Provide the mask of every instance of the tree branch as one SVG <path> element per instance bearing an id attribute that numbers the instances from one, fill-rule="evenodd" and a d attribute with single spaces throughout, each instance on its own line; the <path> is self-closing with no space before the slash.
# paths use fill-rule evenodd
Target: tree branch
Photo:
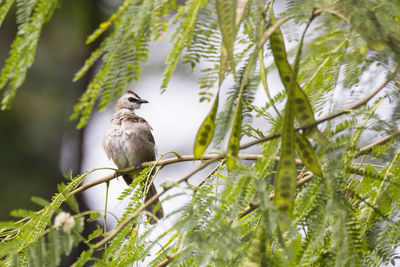
<path id="1" fill-rule="evenodd" d="M 391 81 L 391 77 L 388 77 L 370 94 L 349 108 L 348 108 L 316 120 L 312 123 L 307 124 L 303 126 L 297 127 L 295 129 L 296 131 L 300 130 L 304 130 L 317 125 L 321 123 L 326 121 L 331 120 L 342 115 L 349 113 L 353 110 L 357 109 L 365 105 L 387 85 Z M 244 144 L 240 146 L 240 149 L 244 149 L 257 144 L 277 138 L 281 136 L 281 133 L 275 133 L 267 136 L 263 138 L 252 141 Z M 390 75 L 395 73 L 397 69 L 397 65 L 391 70 Z"/>
<path id="2" fill-rule="evenodd" d="M 295 16 L 291 15 L 280 19 L 273 25 L 267 29 L 267 30 L 263 35 L 257 44 L 257 45 L 260 49 L 264 44 L 274 32 L 278 28 L 284 23 L 288 20 L 294 17 Z"/>
<path id="3" fill-rule="evenodd" d="M 108 175 L 90 182 L 84 183 L 79 187 L 72 191 L 69 195 L 73 195 L 81 192 L 92 187 L 102 183 L 107 182 L 131 171 L 155 165 L 158 166 L 164 166 L 175 163 L 182 162 L 200 160 L 210 160 L 211 162 L 225 158 L 225 155 L 221 154 L 206 154 L 200 158 L 196 158 L 192 155 L 185 155 L 157 161 L 151 161 L 145 162 L 138 166 L 131 167 L 118 171 L 113 174 Z M 238 157 L 244 160 L 256 160 L 262 157 L 262 154 L 239 154 Z"/>
<path id="4" fill-rule="evenodd" d="M 384 143 L 388 142 L 393 138 L 399 135 L 400 133 L 400 131 L 395 132 L 395 133 L 385 136 L 382 138 L 358 150 L 358 152 L 356 152 L 355 157 L 358 157 L 365 154 L 369 152 L 373 149 L 373 147 L 384 144 Z"/>
<path id="5" fill-rule="evenodd" d="M 138 216 L 150 205 L 157 199 L 165 193 L 170 189 L 173 187 L 171 186 L 169 187 L 165 187 L 162 189 L 164 190 L 159 193 L 154 195 L 147 201 L 137 210 L 109 233 L 105 238 L 94 245 L 93 248 L 95 249 L 100 247 L 115 236 L 119 232 L 132 220 Z M 180 183 L 188 180 L 190 177 L 194 172 L 193 171 L 189 173 L 175 183 Z M 256 154 L 244 154 L 249 156 L 247 157 L 250 159 L 260 158 L 258 157 L 262 155 Z M 199 166 L 199 167 L 195 169 L 196 171 L 200 171 L 202 165 Z M 211 159 L 207 161 L 207 165 L 211 163 Z M 157 162 L 160 163 L 161 161 Z M 202 163 L 205 164 L 206 162 Z M 220 155 L 215 155 L 218 156 Z M 186 156 L 181 156 L 184 157 Z"/>
<path id="6" fill-rule="evenodd" d="M 186 161 L 203 160 L 212 160 L 224 159 L 226 155 L 220 154 L 205 154 L 200 159 L 196 159 L 193 155 L 189 155 L 172 158 L 158 161 L 151 161 L 142 163 L 139 167 L 132 167 L 124 169 L 114 174 L 108 175 L 104 177 L 91 182 L 85 183 L 70 193 L 72 195 L 83 191 L 94 186 L 102 183 L 107 182 L 121 175 L 132 171 L 136 169 L 139 169 L 154 165 L 161 166 L 165 166 L 174 163 Z M 314 122 L 300 127 L 296 127 L 295 130 L 303 130 L 348 113 L 355 109 L 357 109 L 366 104 L 377 94 L 391 81 L 391 77 L 388 77 L 382 82 L 380 86 L 369 95 L 360 101 L 349 108 L 324 117 L 314 121 Z M 275 133 L 270 135 L 263 138 L 252 141 L 241 145 L 239 149 L 244 149 L 257 144 L 280 137 L 282 133 Z M 238 156 L 243 159 L 254 160 L 259 159 L 262 155 L 250 154 L 239 154 Z M 398 64 L 391 70 L 390 75 L 394 74 L 397 70 Z M 388 136 L 389 140 L 393 137 Z M 270 31 L 268 29 L 265 34 Z M 361 151 L 360 151 L 360 153 L 366 153 Z M 287 20 L 284 20 L 282 23 Z M 275 24 L 281 25 L 277 23 Z M 374 146 L 373 144 L 370 145 Z"/>
<path id="7" fill-rule="evenodd" d="M 169 256 L 167 254 L 167 258 L 156 266 L 158 267 L 162 267 L 166 266 L 175 259 L 182 253 L 188 249 L 192 246 L 194 246 L 191 244 L 185 247 L 181 250 L 176 252 L 173 254 Z"/>
<path id="8" fill-rule="evenodd" d="M 112 238 L 119 232 L 132 220 L 138 216 L 150 205 L 158 198 L 172 188 L 172 187 L 165 187 L 162 192 L 155 195 L 147 201 L 136 211 L 129 217 L 119 225 L 102 240 L 95 244 L 92 248 L 99 248 Z M 179 183 L 186 181 L 196 172 L 204 168 L 203 164 L 207 165 L 216 160 L 224 158 L 224 155 L 205 155 L 201 158 L 203 159 L 207 158 L 208 160 L 176 182 Z M 153 164 L 164 166 L 171 163 L 192 160 L 196 160 L 193 156 L 189 155 L 190 156 L 184 156 L 158 161 L 146 162 L 141 165 L 144 166 L 149 166 Z M 69 193 L 79 192 L 105 181 L 108 181 L 117 177 L 114 175 L 110 175 L 84 185 Z M 371 150 L 373 146 L 389 141 L 392 138 L 400 132 L 396 132 L 396 133 L 386 136 L 375 142 L 360 149 L 359 151 L 364 151 Z M 259 207 L 260 203 L 259 201 L 250 203 L 248 207 L 242 212 L 237 217 L 242 218 Z M 263 157 L 261 154 L 239 154 L 240 158 L 248 160 L 256 160 Z M 298 180 L 297 187 L 299 187 L 312 179 L 314 175 L 311 173 Z M 120 174 L 131 171 L 135 168 L 129 168 L 117 173 Z M 269 197 L 272 201 L 275 193 L 271 193 Z M 296 164 L 301 164 L 302 161 L 296 160 Z M 279 161 L 279 157 L 275 157 L 275 160 Z"/>
<path id="9" fill-rule="evenodd" d="M 284 23 L 290 19 L 294 18 L 294 15 L 290 15 L 280 19 L 274 24 L 266 30 L 263 35 L 260 39 L 256 46 L 259 48 L 261 48 L 273 33 Z M 315 10 L 312 15 L 312 18 L 314 18 L 320 15 L 325 10 L 321 9 L 317 9 L 319 10 Z M 272 8 L 272 7 L 273 6 L 269 7 Z"/>
<path id="10" fill-rule="evenodd" d="M 255 201 L 257 202 L 251 202 L 247 208 L 238 215 L 239 219 L 244 217 L 256 209 L 260 206 L 260 201 Z M 314 174 L 310 173 L 307 174 L 297 181 L 297 187 L 299 187 L 312 179 L 313 176 L 314 178 Z M 269 199 L 272 200 L 273 200 L 275 194 L 273 192 L 269 195 Z"/>
<path id="11" fill-rule="evenodd" d="M 206 154 L 200 159 L 195 159 L 193 155 L 186 155 L 158 161 L 153 161 L 145 162 L 141 164 L 140 168 L 148 167 L 154 165 L 159 166 L 163 166 L 175 163 L 188 161 L 201 160 L 211 160 L 208 164 L 204 165 L 200 165 L 198 170 L 196 172 L 208 165 L 210 163 L 225 158 L 225 155 L 219 154 Z M 131 167 L 117 172 L 95 180 L 90 182 L 84 183 L 79 187 L 72 191 L 69 195 L 74 195 L 99 184 L 107 182 L 124 174 L 136 169 L 135 167 Z M 356 153 L 355 157 L 358 157 L 367 153 L 371 151 L 374 146 L 381 145 L 389 141 L 393 138 L 400 135 L 400 131 L 391 134 L 386 136 L 362 148 Z M 246 160 L 256 160 L 263 157 L 261 154 L 239 154 L 239 158 Z M 297 166 L 302 164 L 300 160 L 296 160 Z M 279 157 L 275 157 L 275 161 L 279 161 Z M 195 173 L 190 173 L 188 178 Z M 253 141 L 249 143 L 253 143 Z"/>

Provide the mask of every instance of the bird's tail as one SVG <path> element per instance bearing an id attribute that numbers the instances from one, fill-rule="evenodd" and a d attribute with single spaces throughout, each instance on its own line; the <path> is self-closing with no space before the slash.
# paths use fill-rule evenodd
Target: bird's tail
<path id="1" fill-rule="evenodd" d="M 164 216 L 164 212 L 162 206 L 158 197 L 146 208 L 146 211 L 150 214 L 147 214 L 147 218 L 149 219 L 150 224 L 157 224 L 157 220 L 153 217 L 155 216 L 158 220 L 163 218 Z M 153 196 L 157 195 L 156 187 L 155 187 L 153 183 L 151 183 L 149 187 L 148 191 L 146 195 L 145 202 L 146 202 L 152 198 Z"/>
<path id="2" fill-rule="evenodd" d="M 152 224 L 157 224 L 157 220 L 153 217 L 155 217 L 158 219 L 162 219 L 164 216 L 164 212 L 162 206 L 158 197 L 147 207 L 146 208 L 147 213 L 148 211 L 147 217 L 151 225 Z M 154 195 L 157 195 L 157 191 L 156 188 L 152 182 L 149 187 L 145 198 L 145 202 L 146 202 L 151 199 Z M 124 173 L 123 178 L 128 185 L 132 183 L 132 173 L 129 174 L 131 175 L 125 174 Z M 143 190 L 146 191 L 146 182 Z M 134 178 L 134 173 L 133 176 Z"/>

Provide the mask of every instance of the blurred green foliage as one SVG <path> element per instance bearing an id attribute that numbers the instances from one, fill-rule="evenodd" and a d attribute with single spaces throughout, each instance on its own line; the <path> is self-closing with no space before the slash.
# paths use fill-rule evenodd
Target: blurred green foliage
<path id="1" fill-rule="evenodd" d="M 86 81 L 72 82 L 73 75 L 87 56 L 91 47 L 84 45 L 86 37 L 100 20 L 97 5 L 102 4 L 93 0 L 89 1 L 69 0 L 62 3 L 61 9 L 56 9 L 51 23 L 45 25 L 39 43 L 35 62 L 27 75 L 27 79 L 21 88 L 19 94 L 10 110 L 0 112 L 0 185 L 0 220 L 11 219 L 9 212 L 17 207 L 33 208 L 34 204 L 30 202 L 31 196 L 39 196 L 48 199 L 52 196 L 58 183 L 64 180 L 62 174 L 68 170 L 79 171 L 80 150 L 79 143 L 79 134 L 74 124 L 68 120 L 74 104 L 86 85 Z M 10 11 L 0 29 L 0 66 L 4 65 L 10 45 L 16 34 L 15 12 Z M 75 140 L 76 146 L 70 148 L 77 154 L 75 162 L 69 162 L 70 166 L 61 166 L 60 157 L 62 143 L 64 139 Z M 20 192 L 15 196 L 15 188 Z"/>

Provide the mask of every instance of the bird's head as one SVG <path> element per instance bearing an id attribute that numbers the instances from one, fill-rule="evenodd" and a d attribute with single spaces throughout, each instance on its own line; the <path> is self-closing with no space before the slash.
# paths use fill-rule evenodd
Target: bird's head
<path id="1" fill-rule="evenodd" d="M 148 103 L 148 101 L 140 98 L 137 94 L 130 90 L 127 90 L 119 99 L 116 106 L 116 110 L 125 109 L 133 110 L 138 109 L 140 108 L 141 104 L 146 103 Z"/>

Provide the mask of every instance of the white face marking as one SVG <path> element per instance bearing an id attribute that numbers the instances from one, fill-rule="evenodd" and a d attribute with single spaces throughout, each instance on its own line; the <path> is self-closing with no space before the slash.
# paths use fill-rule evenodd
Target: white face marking
<path id="1" fill-rule="evenodd" d="M 128 91 L 118 100 L 117 107 L 119 109 L 127 109 L 134 110 L 139 109 L 142 103 L 148 103 L 146 102 L 142 102 L 145 100 L 143 100 L 136 94 L 132 92 Z"/>

